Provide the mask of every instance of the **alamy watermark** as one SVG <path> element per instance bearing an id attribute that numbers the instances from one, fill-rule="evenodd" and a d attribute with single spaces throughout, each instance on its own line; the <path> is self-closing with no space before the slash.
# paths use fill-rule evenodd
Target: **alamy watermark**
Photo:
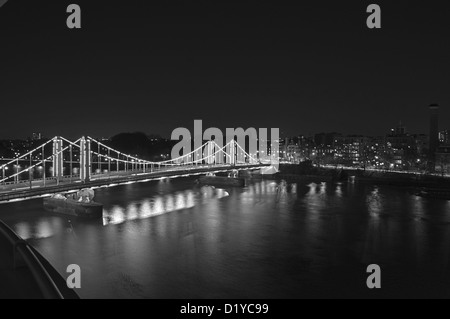
<path id="1" fill-rule="evenodd" d="M 75 4 L 70 4 L 67 8 L 66 12 L 71 14 L 67 17 L 66 24 L 69 29 L 80 29 L 81 27 L 81 9 L 79 5 Z"/>
<path id="2" fill-rule="evenodd" d="M 67 6 L 66 13 L 69 13 L 69 16 L 67 17 L 66 24 L 69 29 L 81 29 L 81 7 L 77 4 L 71 4 Z M 369 4 L 365 12 L 370 13 L 366 21 L 366 24 L 369 29 L 381 29 L 381 9 L 379 5 L 375 4 Z M 9 0 L 0 0 L 0 7 L 1 7 Z"/>
<path id="3" fill-rule="evenodd" d="M 75 264 L 72 264 L 67 267 L 66 272 L 70 274 L 67 279 L 66 282 L 68 288 L 71 289 L 80 289 L 81 287 L 81 269 L 79 265 Z"/>
<path id="4" fill-rule="evenodd" d="M 375 289 L 373 288 L 380 289 L 381 287 L 381 267 L 376 264 L 372 264 L 367 267 L 366 273 L 370 273 L 366 281 L 366 284 L 369 289 Z"/>
<path id="5" fill-rule="evenodd" d="M 271 128 L 270 131 L 266 128 L 248 128 L 245 130 L 242 128 L 226 128 L 225 135 L 219 128 L 208 128 L 203 131 L 203 124 L 202 120 L 195 120 L 193 136 L 187 128 L 182 127 L 174 129 L 171 136 L 171 140 L 180 140 L 173 148 L 171 153 L 172 159 L 178 159 L 178 163 L 194 163 L 204 159 L 210 164 L 229 164 L 252 163 L 270 163 L 272 167 L 278 171 L 279 165 L 279 128 Z M 215 142 L 205 146 L 201 149 L 206 141 Z M 235 141 L 235 143 L 230 143 L 230 141 Z"/>

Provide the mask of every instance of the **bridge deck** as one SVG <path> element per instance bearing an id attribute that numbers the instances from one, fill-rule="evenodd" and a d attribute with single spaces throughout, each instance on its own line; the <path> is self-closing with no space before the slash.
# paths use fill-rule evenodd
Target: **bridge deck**
<path id="1" fill-rule="evenodd" d="M 64 179 L 58 185 L 56 181 L 46 181 L 45 188 L 42 181 L 35 181 L 35 184 L 27 187 L 23 184 L 18 187 L 17 184 L 5 185 L 0 188 L 0 202 L 6 202 L 19 199 L 39 197 L 54 193 L 64 192 L 78 190 L 84 188 L 107 186 L 114 184 L 125 184 L 131 182 L 150 180 L 167 177 L 173 177 L 198 175 L 210 172 L 224 172 L 236 169 L 241 170 L 247 170 L 258 169 L 269 166 L 271 164 L 246 164 L 237 166 L 223 165 L 192 167 L 179 167 L 175 169 L 160 170 L 152 172 L 134 171 L 126 174 L 96 175 L 91 181 L 83 183 L 79 181 Z"/>

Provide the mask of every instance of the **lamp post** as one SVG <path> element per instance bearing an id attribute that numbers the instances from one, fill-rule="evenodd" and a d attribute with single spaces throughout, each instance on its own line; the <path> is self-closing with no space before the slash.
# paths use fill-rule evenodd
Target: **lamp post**
<path id="1" fill-rule="evenodd" d="M 6 179 L 5 178 L 5 170 L 7 170 L 7 168 L 8 167 L 4 166 L 2 168 L 2 180 Z M 3 184 L 5 184 L 5 181 L 3 181 Z"/>
<path id="2" fill-rule="evenodd" d="M 102 173 L 101 164 L 101 158 L 100 154 L 101 150 L 99 142 L 98 144 L 98 153 L 97 157 L 98 161 L 98 167 L 100 174 Z"/>
<path id="3" fill-rule="evenodd" d="M 32 176 L 33 178 L 32 173 L 33 175 L 32 166 L 32 153 L 30 153 L 30 159 L 29 172 L 28 170 L 29 174 L 29 184 L 31 190 L 32 188 Z"/>
<path id="4" fill-rule="evenodd" d="M 73 154 L 72 145 L 71 143 L 69 147 L 70 159 L 70 183 L 72 183 L 73 175 Z"/>
<path id="5" fill-rule="evenodd" d="M 46 187 L 46 168 L 45 153 L 45 149 L 43 145 L 42 148 L 42 155 L 43 171 L 43 186 Z"/>
<path id="6" fill-rule="evenodd" d="M 110 150 L 108 147 L 108 174 L 110 179 L 111 165 L 111 159 L 110 154 Z"/>
<path id="7" fill-rule="evenodd" d="M 19 181 L 19 171 L 20 167 L 19 166 L 19 162 L 17 158 L 16 165 L 16 174 L 15 179 L 17 184 Z"/>

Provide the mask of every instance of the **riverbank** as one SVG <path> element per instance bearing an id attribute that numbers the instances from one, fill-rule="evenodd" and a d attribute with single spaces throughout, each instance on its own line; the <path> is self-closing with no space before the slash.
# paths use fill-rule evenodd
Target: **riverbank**
<path id="1" fill-rule="evenodd" d="M 414 188 L 421 188 L 423 187 L 439 189 L 450 189 L 450 178 L 446 177 L 432 175 L 402 172 L 373 171 L 360 169 L 345 169 L 337 168 L 317 167 L 303 163 L 299 164 L 280 164 L 280 172 L 275 175 L 278 178 L 287 179 L 291 180 L 309 178 L 313 177 L 322 179 L 325 181 L 347 181 L 378 184 L 379 185 L 387 185 Z"/>

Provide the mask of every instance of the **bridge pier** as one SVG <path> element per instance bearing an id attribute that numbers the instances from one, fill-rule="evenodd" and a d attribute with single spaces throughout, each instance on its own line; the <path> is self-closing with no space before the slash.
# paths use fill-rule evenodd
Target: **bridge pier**
<path id="1" fill-rule="evenodd" d="M 91 178 L 91 168 L 92 164 L 91 151 L 91 141 L 86 139 L 83 137 L 80 141 L 80 178 L 82 182 L 89 182 Z"/>

